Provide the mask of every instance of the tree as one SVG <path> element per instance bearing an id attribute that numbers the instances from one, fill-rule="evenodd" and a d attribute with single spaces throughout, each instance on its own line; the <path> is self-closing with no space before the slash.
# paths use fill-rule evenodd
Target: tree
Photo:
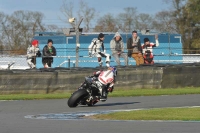
<path id="1" fill-rule="evenodd" d="M 26 50 L 30 43 L 34 35 L 35 31 L 44 31 L 45 29 L 43 25 L 42 24 L 43 14 L 39 12 L 25 11 L 17 11 L 15 12 L 9 16 L 6 17 L 2 23 L 3 31 L 2 29 L 2 34 L 4 37 L 3 43 L 7 50 L 11 50 L 12 52 L 10 53 L 15 54 L 26 54 Z"/>
<path id="2" fill-rule="evenodd" d="M 67 3 L 67 1 L 63 1 L 63 4 L 60 9 L 63 14 L 63 15 L 67 18 L 63 20 L 62 18 L 61 21 L 62 19 L 65 23 L 69 24 L 73 27 L 75 27 L 75 23 L 72 23 L 68 22 L 69 18 L 75 17 L 73 13 L 73 3 L 71 2 Z"/>
<path id="3" fill-rule="evenodd" d="M 175 33 L 177 33 L 175 22 L 175 20 L 172 15 L 173 12 L 171 11 L 163 11 L 159 12 L 156 14 L 152 23 L 153 29 L 154 29 L 159 32 Z"/>
<path id="4" fill-rule="evenodd" d="M 187 4 L 186 5 L 186 11 L 188 12 L 187 15 L 188 13 L 188 18 L 190 21 L 190 27 L 191 25 L 190 29 L 192 30 L 192 35 L 191 33 L 192 38 L 191 42 L 190 49 L 192 49 L 196 50 L 192 52 L 195 53 L 200 53 L 200 49 L 199 51 L 200 45 L 200 37 L 199 39 L 200 35 L 200 15 L 199 17 L 200 11 L 200 1 L 198 0 L 188 0 Z"/>
<path id="5" fill-rule="evenodd" d="M 153 18 L 148 14 L 142 13 L 136 16 L 137 19 L 134 21 L 136 21 L 135 24 L 135 29 L 140 30 L 140 31 L 144 29 L 151 29 L 152 28 Z"/>
<path id="6" fill-rule="evenodd" d="M 61 30 L 57 25 L 51 24 L 52 25 L 47 25 L 46 24 L 45 29 L 50 31 L 53 32 L 63 32 Z"/>
<path id="7" fill-rule="evenodd" d="M 94 8 L 92 8 L 88 7 L 87 3 L 86 3 L 82 1 L 80 1 L 80 7 L 78 13 L 79 18 L 82 18 L 84 16 L 83 22 L 85 25 L 84 31 L 87 32 L 90 30 L 90 29 L 91 24 L 90 26 L 92 19 L 96 18 L 95 17 L 96 12 Z"/>
<path id="8" fill-rule="evenodd" d="M 177 31 L 182 35 L 182 39 L 183 43 L 184 53 L 195 53 L 194 49 L 197 47 L 195 45 L 198 41 L 199 29 L 200 28 L 195 26 L 199 17 L 195 16 L 200 13 L 198 9 L 199 7 L 199 1 L 193 0 L 183 1 L 185 0 L 174 0 L 173 3 L 175 10 L 173 14 L 176 20 Z"/>
<path id="9" fill-rule="evenodd" d="M 0 49 L 2 54 L 3 52 L 4 47 L 4 43 L 5 35 L 3 34 L 4 26 L 3 28 L 4 23 L 7 21 L 7 15 L 5 13 L 1 12 L 0 13 Z"/>
<path id="10" fill-rule="evenodd" d="M 94 29 L 95 32 L 114 32 L 118 31 L 118 29 L 116 25 L 116 21 L 114 17 L 112 16 L 114 15 L 112 15 L 108 13 L 109 14 L 106 14 L 98 19 L 97 23 Z"/>
<path id="11" fill-rule="evenodd" d="M 116 23 L 120 30 L 122 30 L 124 32 L 130 32 L 137 27 L 135 25 L 137 13 L 137 8 L 133 7 L 126 7 L 128 8 L 124 8 L 124 12 L 119 14 L 117 17 L 116 22 Z"/>
<path id="12" fill-rule="evenodd" d="M 198 0 L 171 0 L 166 2 L 170 3 L 172 6 L 172 19 L 175 24 L 175 28 L 178 34 L 179 33 L 180 33 L 182 37 L 182 41 L 184 52 L 185 53 L 197 53 L 196 49 L 199 48 L 200 42 L 199 38 L 200 32 L 199 22 L 200 18 L 198 14 L 200 14 L 200 1 Z"/>
<path id="13" fill-rule="evenodd" d="M 75 25 L 77 24 L 68 22 L 69 18 L 73 18 L 72 17 L 76 18 L 76 20 L 77 22 L 81 20 L 82 16 L 83 18 L 83 22 L 85 26 L 85 32 L 88 32 L 90 30 L 90 26 L 91 22 L 95 17 L 96 12 L 94 8 L 90 8 L 86 2 L 82 1 L 80 1 L 79 6 L 79 11 L 78 9 L 76 16 L 74 13 L 73 15 L 73 10 L 74 4 L 72 2 L 68 3 L 65 1 L 67 0 L 63 1 L 63 4 L 60 9 L 61 9 L 61 11 L 64 15 L 66 17 L 67 21 L 65 19 L 64 22 L 67 22 L 65 23 L 69 24 L 73 27 L 75 27 Z"/>

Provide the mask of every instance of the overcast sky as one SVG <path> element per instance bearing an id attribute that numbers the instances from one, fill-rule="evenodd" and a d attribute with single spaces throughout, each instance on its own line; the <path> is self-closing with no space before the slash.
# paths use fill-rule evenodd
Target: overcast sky
<path id="1" fill-rule="evenodd" d="M 6 14 L 11 14 L 15 11 L 20 10 L 24 10 L 37 11 L 42 12 L 45 16 L 44 23 L 47 24 L 54 24 L 59 26 L 60 27 L 65 27 L 65 24 L 58 18 L 60 17 L 62 18 L 63 16 L 60 10 L 60 8 L 63 4 L 63 0 L 0 0 L 0 11 L 5 13 Z M 136 7 L 139 14 L 140 13 L 148 13 L 153 15 L 160 11 L 165 10 L 169 10 L 169 5 L 168 5 L 161 0 L 82 0 L 87 3 L 89 7 L 93 7 L 98 13 L 101 16 L 105 14 L 110 13 L 114 15 L 120 13 L 122 13 L 124 8 L 129 7 Z M 65 1 L 74 3 L 74 9 L 75 15 L 78 10 L 80 0 L 67 0 Z"/>

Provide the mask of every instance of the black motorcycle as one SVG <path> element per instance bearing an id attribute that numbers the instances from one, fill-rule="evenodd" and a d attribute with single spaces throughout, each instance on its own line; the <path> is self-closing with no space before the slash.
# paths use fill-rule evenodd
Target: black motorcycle
<path id="1" fill-rule="evenodd" d="M 88 76 L 90 77 L 85 77 L 85 81 L 83 83 L 78 89 L 78 90 L 75 91 L 68 100 L 68 106 L 71 107 L 75 107 L 79 105 L 80 103 L 80 105 L 84 105 L 93 106 L 95 104 L 100 101 L 100 96 L 101 96 L 100 92 L 98 88 L 98 84 L 96 83 L 97 79 L 97 77 Z M 107 91 L 109 85 L 105 86 Z"/>

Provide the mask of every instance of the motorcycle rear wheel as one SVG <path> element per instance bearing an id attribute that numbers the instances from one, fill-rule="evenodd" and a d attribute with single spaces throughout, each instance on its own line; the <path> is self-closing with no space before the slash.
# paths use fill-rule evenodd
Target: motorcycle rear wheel
<path id="1" fill-rule="evenodd" d="M 71 107 L 75 107 L 79 104 L 82 99 L 88 95 L 88 93 L 85 89 L 81 89 L 79 90 L 72 94 L 72 95 L 68 100 L 68 106 Z"/>

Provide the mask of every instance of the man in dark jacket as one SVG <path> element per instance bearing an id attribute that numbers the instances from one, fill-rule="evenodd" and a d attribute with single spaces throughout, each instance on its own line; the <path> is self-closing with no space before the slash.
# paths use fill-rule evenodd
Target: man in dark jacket
<path id="1" fill-rule="evenodd" d="M 137 31 L 133 31 L 132 33 L 132 37 L 127 40 L 128 58 L 129 57 L 131 57 L 135 59 L 137 67 L 138 66 L 141 64 L 144 64 L 144 59 L 142 55 L 142 51 L 141 44 L 139 36 L 137 36 Z"/>
<path id="2" fill-rule="evenodd" d="M 51 65 L 53 62 L 53 57 L 51 56 L 56 56 L 56 51 L 55 47 L 51 46 L 53 45 L 53 40 L 50 39 L 49 38 L 46 46 L 44 46 L 43 51 L 43 56 L 45 57 L 42 58 L 42 62 L 45 68 L 51 67 Z"/>

